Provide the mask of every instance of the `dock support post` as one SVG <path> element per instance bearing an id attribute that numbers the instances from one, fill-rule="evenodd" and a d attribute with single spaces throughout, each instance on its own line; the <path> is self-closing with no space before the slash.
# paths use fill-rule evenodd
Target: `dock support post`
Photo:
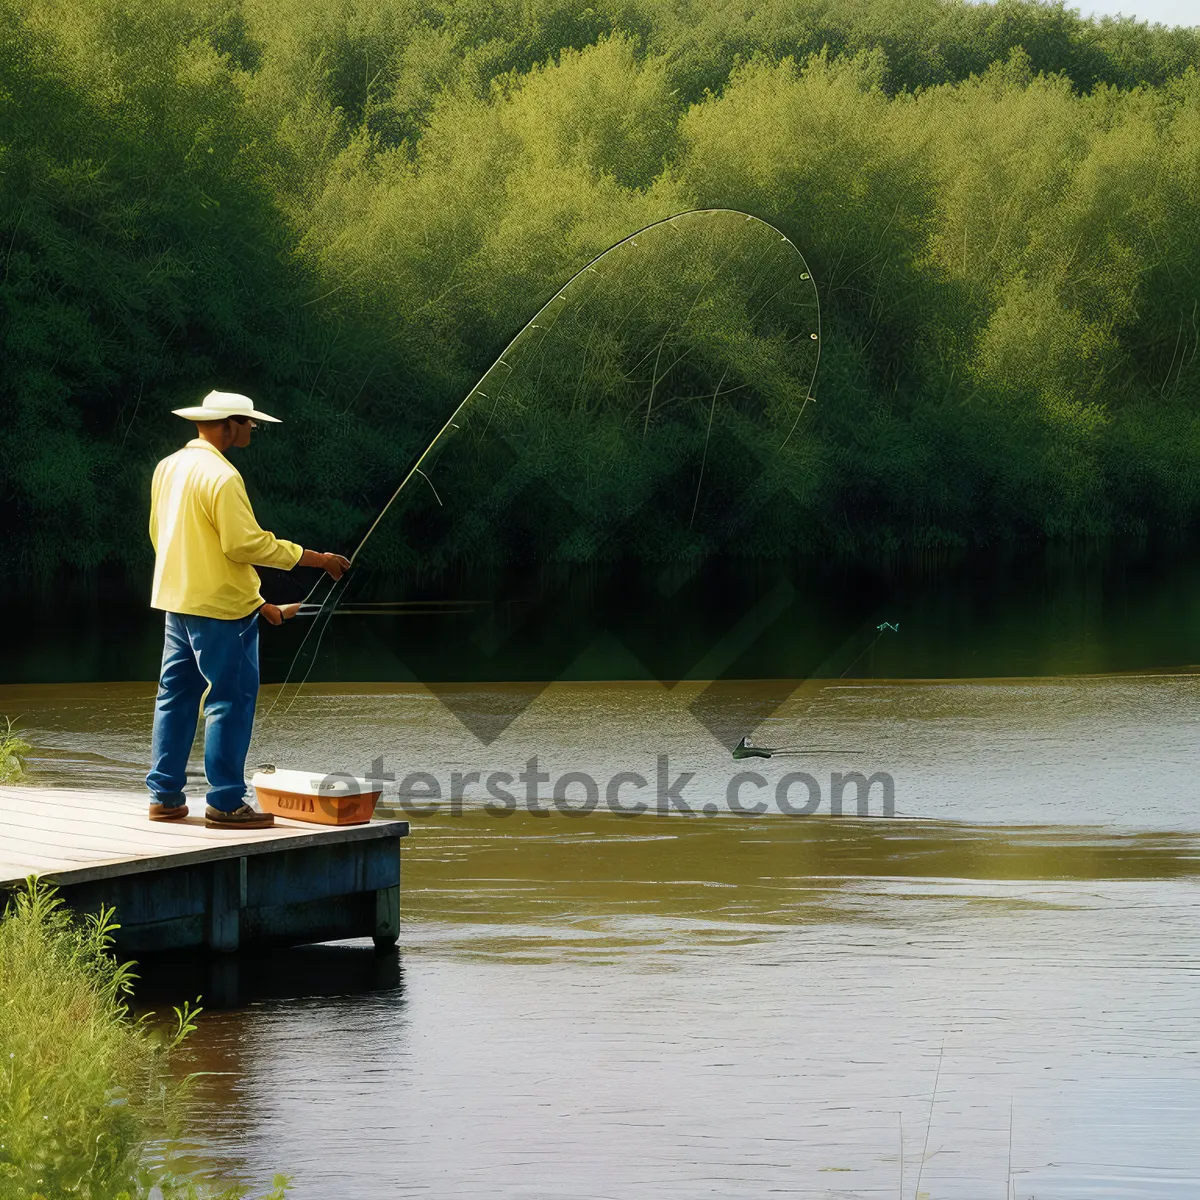
<path id="1" fill-rule="evenodd" d="M 376 949 L 382 951 L 390 950 L 396 943 L 399 935 L 400 907 L 400 888 L 398 884 L 391 887 L 376 890 L 375 926 L 373 938 Z"/>
<path id="2" fill-rule="evenodd" d="M 240 943 L 240 913 L 245 903 L 246 891 L 247 859 L 243 858 L 218 860 L 212 864 L 212 897 L 208 936 L 208 944 L 214 950 L 225 952 L 236 952 Z"/>

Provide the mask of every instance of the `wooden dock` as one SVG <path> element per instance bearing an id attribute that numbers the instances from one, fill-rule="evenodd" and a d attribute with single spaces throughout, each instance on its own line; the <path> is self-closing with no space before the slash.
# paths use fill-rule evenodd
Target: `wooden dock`
<path id="1" fill-rule="evenodd" d="M 227 952 L 254 945 L 290 945 L 371 936 L 379 948 L 393 946 L 399 934 L 400 840 L 410 832 L 407 821 L 377 820 L 357 826 L 329 827 L 278 819 L 272 829 L 233 831 L 205 829 L 202 800 L 183 822 L 149 822 L 146 796 L 112 791 L 0 787 L 0 889 L 13 888 L 31 874 L 55 883 L 70 906 L 86 913 L 107 905 L 116 909 L 118 951 L 139 953 L 198 947 Z"/>

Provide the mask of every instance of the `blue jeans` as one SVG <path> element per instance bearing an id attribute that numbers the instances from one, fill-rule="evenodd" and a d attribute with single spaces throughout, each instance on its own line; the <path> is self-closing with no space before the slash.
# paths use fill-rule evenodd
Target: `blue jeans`
<path id="1" fill-rule="evenodd" d="M 205 772 L 210 786 L 206 801 L 211 807 L 231 813 L 245 803 L 245 762 L 251 737 L 259 682 L 258 619 L 256 612 L 237 621 L 167 612 L 163 656 L 153 724 L 151 769 L 145 781 L 155 801 L 168 807 L 184 803 L 187 760 L 195 736 L 201 699 L 205 692 Z"/>

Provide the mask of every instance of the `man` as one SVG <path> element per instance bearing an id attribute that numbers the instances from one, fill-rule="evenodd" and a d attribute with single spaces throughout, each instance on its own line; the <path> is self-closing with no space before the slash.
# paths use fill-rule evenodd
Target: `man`
<path id="1" fill-rule="evenodd" d="M 149 530 L 156 557 L 151 606 L 165 611 L 165 641 L 152 735 L 152 767 L 147 777 L 151 820 L 177 820 L 186 816 L 186 767 L 205 690 L 205 771 L 209 784 L 205 823 L 208 828 L 260 828 L 273 824 L 272 815 L 259 813 L 245 802 L 245 761 L 250 742 L 259 682 L 258 615 L 276 625 L 294 614 L 299 605 L 278 606 L 264 602 L 255 565 L 290 569 L 297 565 L 323 568 L 336 581 L 351 564 L 342 555 L 312 552 L 263 530 L 256 521 L 240 474 L 224 455 L 229 449 L 248 447 L 257 421 L 279 423 L 278 419 L 256 409 L 245 395 L 212 391 L 199 406 L 175 410 L 175 414 L 195 422 L 198 436 L 157 465 L 152 484 Z"/>

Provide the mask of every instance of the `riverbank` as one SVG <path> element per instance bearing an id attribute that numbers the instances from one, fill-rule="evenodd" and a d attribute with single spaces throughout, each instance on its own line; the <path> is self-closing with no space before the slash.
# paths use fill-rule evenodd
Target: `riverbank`
<path id="1" fill-rule="evenodd" d="M 172 1145 L 186 1109 L 185 1086 L 171 1080 L 170 1057 L 196 1028 L 197 1008 L 179 996 L 172 1021 L 133 1018 L 128 1007 L 136 976 L 131 966 L 113 956 L 113 939 L 118 927 L 111 910 L 85 919 L 69 912 L 54 888 L 38 884 L 3 893 L 0 914 L 0 1179 L 0 1196 L 60 1200 L 85 1196 L 92 1200 L 242 1200 L 247 1190 L 232 1183 L 217 1186 L 180 1165 Z M 287 1180 L 279 1175 L 261 1200 L 284 1200 Z"/>

